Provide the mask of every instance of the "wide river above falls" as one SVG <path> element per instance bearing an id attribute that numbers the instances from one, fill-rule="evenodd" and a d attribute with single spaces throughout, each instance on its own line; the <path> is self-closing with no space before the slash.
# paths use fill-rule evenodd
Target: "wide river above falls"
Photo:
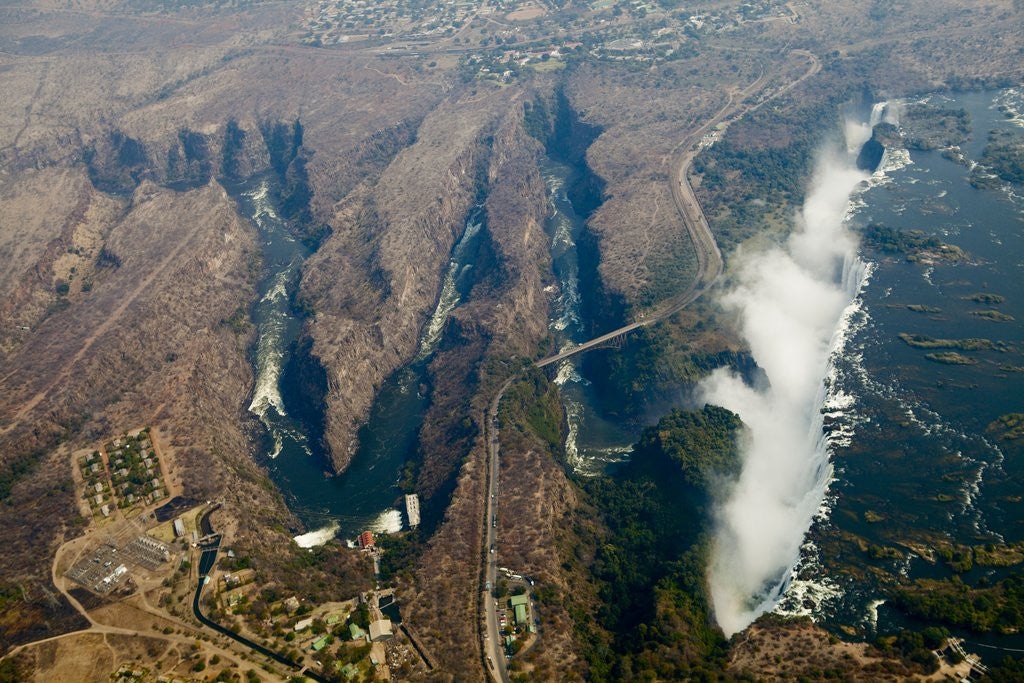
<path id="1" fill-rule="evenodd" d="M 1019 189 L 1003 184 L 985 190 L 971 186 L 971 166 L 981 158 L 991 130 L 1020 130 L 1024 97 L 1016 90 L 930 96 L 929 104 L 968 111 L 972 125 L 971 137 L 960 149 L 967 161 L 961 164 L 940 151 L 888 150 L 882 168 L 854 198 L 849 219 L 854 226 L 877 224 L 903 231 L 916 230 L 966 251 L 963 260 L 929 259 L 916 262 L 866 251 L 865 258 L 874 262 L 871 278 L 862 292 L 863 304 L 851 323 L 852 335 L 831 379 L 843 405 L 825 424 L 842 435 L 832 453 L 835 470 L 832 487 L 805 548 L 798 574 L 779 611 L 809 614 L 832 628 L 853 629 L 869 637 L 905 626 L 922 627 L 885 603 L 888 587 L 896 580 L 952 577 L 952 570 L 921 550 L 943 544 L 973 545 L 1024 540 L 1024 505 L 1021 500 L 1024 463 L 1007 458 L 989 426 L 1003 414 L 1024 411 L 1024 198 Z M 901 340 L 900 333 L 942 340 L 989 339 L 992 347 L 961 351 L 963 364 L 941 362 L 934 349 L 917 348 Z M 1005 575 L 1006 569 L 977 566 L 962 576 L 965 582 L 993 582 Z M 1024 639 L 963 633 L 970 641 L 1007 647 L 1024 647 Z M 866 565 L 880 568 L 885 574 L 865 571 Z"/>

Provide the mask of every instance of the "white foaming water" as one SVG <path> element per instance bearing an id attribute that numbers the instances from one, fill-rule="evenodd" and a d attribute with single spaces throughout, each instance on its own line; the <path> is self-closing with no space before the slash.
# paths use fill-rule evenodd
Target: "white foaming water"
<path id="1" fill-rule="evenodd" d="M 248 410 L 263 419 L 271 407 L 281 416 L 286 415 L 279 385 L 283 362 L 284 354 L 281 332 L 285 324 L 285 312 L 274 311 L 265 321 L 261 327 L 257 348 L 257 363 L 258 369 L 253 397 Z"/>
<path id="2" fill-rule="evenodd" d="M 878 619 L 878 608 L 885 604 L 886 600 L 882 599 L 875 599 L 868 604 L 867 615 L 867 619 L 873 630 L 877 629 Z"/>
<path id="3" fill-rule="evenodd" d="M 1008 120 L 1017 126 L 1024 127 L 1024 91 L 1018 88 L 1010 88 L 1001 92 L 995 99 L 992 106 L 997 107 L 1002 107 L 1007 116 Z"/>
<path id="4" fill-rule="evenodd" d="M 738 285 L 722 297 L 723 306 L 739 315 L 740 328 L 758 365 L 765 371 L 771 386 L 760 391 L 745 384 L 740 377 L 722 368 L 700 384 L 703 400 L 736 411 L 750 430 L 742 445 L 743 465 L 740 476 L 716 509 L 716 528 L 709 571 L 710 592 L 717 621 L 727 635 L 732 635 L 775 606 L 787 587 L 805 594 L 812 604 L 834 595 L 837 589 L 822 582 L 794 582 L 794 569 L 800 559 L 805 535 L 822 506 L 832 473 L 829 460 L 830 440 L 824 430 L 824 412 L 839 413 L 847 400 L 831 387 L 832 359 L 842 353 L 869 269 L 857 256 L 857 240 L 845 227 L 852 192 L 869 177 L 854 166 L 856 152 L 872 132 L 869 124 L 846 124 L 846 154 L 836 150 L 821 156 L 794 233 L 784 245 L 753 254 L 738 254 Z M 882 120 L 888 109 L 876 104 L 870 124 Z"/>
<path id="5" fill-rule="evenodd" d="M 565 400 L 564 407 L 566 413 L 567 431 L 564 445 L 564 449 L 567 463 L 575 470 L 579 470 L 583 463 L 579 453 L 578 442 L 580 427 L 583 416 L 582 408 L 577 402 Z"/>
<path id="6" fill-rule="evenodd" d="M 266 418 L 267 411 L 272 407 L 281 417 L 286 414 L 279 388 L 284 352 L 282 334 L 286 324 L 287 312 L 272 309 L 259 330 L 256 359 L 257 373 L 253 397 L 248 409 L 262 420 L 272 433 L 276 446 L 270 457 L 277 457 L 283 445 L 281 435 L 272 429 Z M 257 189 L 247 194 L 252 201 L 255 210 L 252 218 L 261 225 L 268 218 L 277 219 L 270 197 L 269 184 L 264 180 Z M 296 265 L 292 264 L 277 274 L 272 285 L 261 299 L 260 304 L 271 305 L 288 297 L 287 286 Z"/>
<path id="7" fill-rule="evenodd" d="M 381 513 L 369 526 L 370 530 L 376 533 L 387 533 L 392 534 L 401 531 L 403 527 L 403 522 L 402 513 L 396 509 L 388 509 Z"/>
<path id="8" fill-rule="evenodd" d="M 295 536 L 293 539 L 298 546 L 306 549 L 318 546 L 324 545 L 335 537 L 340 527 L 339 522 L 333 522 L 328 525 L 302 535 Z"/>
<path id="9" fill-rule="evenodd" d="M 266 216 L 275 219 L 279 219 L 271 203 L 269 183 L 267 181 L 263 181 L 256 190 L 246 194 L 251 198 L 256 209 L 254 219 L 260 221 Z"/>
<path id="10" fill-rule="evenodd" d="M 439 343 L 444 326 L 449 316 L 460 303 L 461 298 L 457 288 L 457 279 L 460 273 L 460 256 L 466 245 L 480 230 L 482 226 L 482 222 L 468 222 L 462 236 L 453 251 L 453 257 L 450 261 L 444 279 L 440 296 L 434 312 L 423 333 L 421 339 L 419 351 L 416 357 L 417 362 L 431 356 Z"/>
<path id="11" fill-rule="evenodd" d="M 552 324 L 557 331 L 564 331 L 571 328 L 576 330 L 580 325 L 579 311 L 581 300 L 576 277 L 565 281 L 558 298 L 558 309 L 563 312 Z M 562 350 L 573 345 L 571 341 L 566 341 Z"/>
<path id="12" fill-rule="evenodd" d="M 283 270 L 276 275 L 272 286 L 262 298 L 261 301 L 265 302 L 269 302 L 283 299 L 287 297 L 287 282 L 289 274 L 288 270 Z"/>
<path id="13" fill-rule="evenodd" d="M 566 413 L 567 431 L 564 446 L 567 461 L 573 469 L 578 469 L 583 464 L 578 449 L 578 438 L 583 415 L 583 409 L 578 403 L 568 400 L 564 400 L 564 406 Z M 559 387 L 563 387 L 567 382 L 586 383 L 586 379 L 580 375 L 572 361 L 567 359 L 559 363 L 554 381 Z M 571 343 L 566 342 L 565 347 L 571 346 Z"/>

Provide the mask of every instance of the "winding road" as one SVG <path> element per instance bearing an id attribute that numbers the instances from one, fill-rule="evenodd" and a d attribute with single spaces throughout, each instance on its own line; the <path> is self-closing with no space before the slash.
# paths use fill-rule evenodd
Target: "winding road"
<path id="1" fill-rule="evenodd" d="M 730 93 L 727 102 L 716 114 L 688 136 L 678 147 L 671 184 L 672 197 L 681 220 L 693 243 L 697 261 L 697 271 L 690 287 L 633 322 L 535 362 L 536 367 L 543 368 L 604 344 L 632 331 L 672 316 L 696 300 L 716 282 L 723 270 L 723 259 L 704 211 L 692 188 L 688 175 L 694 159 L 701 150 L 700 140 L 712 129 L 720 130 L 785 93 L 820 71 L 821 63 L 813 53 L 803 50 L 794 50 L 789 53 L 807 58 L 811 64 L 803 74 L 758 102 L 749 102 L 750 98 L 766 86 L 769 77 L 764 73 L 737 93 Z M 497 603 L 491 594 L 497 578 L 497 529 L 495 524 L 497 507 L 500 441 L 497 414 L 501 399 L 516 376 L 505 381 L 490 403 L 485 427 L 488 455 L 488 478 L 482 570 L 482 581 L 485 587 L 481 596 L 483 626 L 481 630 L 482 648 L 486 675 L 498 683 L 508 683 L 509 678 L 497 620 Z"/>
<path id="2" fill-rule="evenodd" d="M 729 95 L 728 101 L 714 116 L 693 132 L 683 142 L 675 164 L 671 187 L 674 204 L 694 246 L 697 262 L 697 272 L 691 285 L 685 290 L 635 321 L 536 362 L 536 367 L 544 367 L 602 345 L 632 331 L 672 316 L 700 297 L 720 277 L 723 267 L 722 255 L 711 231 L 707 218 L 690 184 L 688 175 L 694 159 L 701 150 L 699 142 L 709 131 L 723 123 L 727 126 L 785 93 L 820 71 L 821 65 L 817 57 L 806 50 L 794 50 L 790 52 L 808 59 L 811 65 L 801 76 L 757 103 L 747 103 L 748 99 L 764 87 L 769 77 L 764 73 L 738 93 Z"/>
<path id="3" fill-rule="evenodd" d="M 328 680 L 314 671 L 307 669 L 301 662 L 297 662 L 246 637 L 214 621 L 203 614 L 201 608 L 201 597 L 209 576 L 215 565 L 221 541 L 220 535 L 213 532 L 209 519 L 210 513 L 221 506 L 218 505 L 203 514 L 200 524 L 206 538 L 212 538 L 206 545 L 200 544 L 201 554 L 198 566 L 198 581 L 192 604 L 193 614 L 201 624 L 235 641 L 244 646 L 297 672 L 299 676 L 304 676 L 320 683 L 328 683 Z"/>

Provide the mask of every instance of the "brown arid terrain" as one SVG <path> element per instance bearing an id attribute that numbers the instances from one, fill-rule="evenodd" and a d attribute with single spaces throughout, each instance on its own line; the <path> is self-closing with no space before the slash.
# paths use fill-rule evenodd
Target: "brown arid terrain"
<path id="1" fill-rule="evenodd" d="M 914 664 L 894 658 L 866 643 L 846 643 L 806 620 L 775 621 L 765 618 L 754 624 L 736 639 L 732 647 L 728 667 L 731 674 L 772 681 L 831 678 L 858 681 L 938 681 L 961 680 L 970 674 L 970 666 L 965 662 L 955 664 L 943 657 L 939 658 L 940 666 L 938 670 L 927 674 L 921 672 Z"/>
<path id="2" fill-rule="evenodd" d="M 739 11 L 735 2 L 664 3 L 642 13 L 621 3 L 480 3 L 443 17 L 407 19 L 416 32 L 393 36 L 377 19 L 343 18 L 316 3 L 204 3 L 33 0 L 0 8 L 0 452 L 0 650 L 37 680 L 106 680 L 126 662 L 200 678 L 191 662 L 214 659 L 276 678 L 287 672 L 197 623 L 188 607 L 200 575 L 194 566 L 160 575 L 126 595 L 102 598 L 69 586 L 63 574 L 70 562 L 115 524 L 85 517 L 71 454 L 139 425 L 152 425 L 164 439 L 175 491 L 194 506 L 219 501 L 210 523 L 274 591 L 310 600 L 346 601 L 372 584 L 367 560 L 334 541 L 314 555 L 291 542 L 303 528 L 258 458 L 259 427 L 246 410 L 253 391 L 251 308 L 262 269 L 259 233 L 238 211 L 229 186 L 261 174 L 273 178 L 295 237 L 311 247 L 297 298 L 309 364 L 324 374 L 323 396 L 315 395 L 333 473 L 347 469 L 378 391 L 389 375 L 413 359 L 452 253 L 475 206 L 487 216 L 473 288 L 451 315 L 428 369 L 430 397 L 411 478 L 429 519 L 397 584 L 405 621 L 434 667 L 410 666 L 408 676 L 434 680 L 484 680 L 480 613 L 488 483 L 487 410 L 501 385 L 553 350 L 548 326 L 553 282 L 541 165 L 545 155 L 561 154 L 589 172 L 596 201 L 582 237 L 585 312 L 595 335 L 668 309 L 704 273 L 673 186 L 685 172 L 725 258 L 763 230 L 781 230 L 800 199 L 812 153 L 837 106 L 868 88 L 888 96 L 1022 80 L 1020 0 L 763 3 L 768 18 L 687 24 L 691 14 Z M 579 627 L 597 612 L 589 571 L 596 524 L 573 526 L 574 517 L 592 514 L 560 455 L 557 390 L 538 380 L 515 395 L 545 404 L 543 423 L 526 405 L 506 407 L 501 430 L 501 561 L 536 578 L 542 589 L 542 635 L 511 671 L 541 680 L 586 680 L 588 662 Z M 740 343 L 709 302 L 699 302 L 631 335 L 616 351 L 598 350 L 588 371 L 605 373 L 639 415 L 718 364 L 743 364 Z M 810 627 L 752 628 L 729 655 L 733 673 L 788 678 L 840 666 L 893 676 L 863 646 L 837 643 Z M 698 154 L 693 137 L 714 133 L 715 145 Z M 805 647 L 814 652 L 798 663 L 784 653 Z"/>
<path id="3" fill-rule="evenodd" d="M 585 680 L 586 665 L 582 658 L 577 626 L 569 607 L 595 598 L 577 571 L 592 558 L 575 554 L 568 562 L 565 557 L 572 552 L 578 517 L 590 514 L 554 453 L 555 445 L 538 436 L 523 415 L 532 403 L 543 405 L 552 425 L 563 419 L 552 385 L 524 382 L 511 390 L 502 423 L 509 425 L 501 433 L 501 458 L 502 504 L 497 516 L 502 533 L 501 563 L 517 573 L 530 577 L 546 591 L 539 606 L 543 627 L 536 641 L 512 669 L 540 680 Z M 531 520 L 528 525 L 518 520 Z"/>
<path id="4" fill-rule="evenodd" d="M 538 142 L 527 134 L 518 117 L 506 116 L 498 124 L 484 178 L 487 188 L 487 230 L 491 255 L 499 267 L 475 285 L 470 303 L 456 310 L 439 355 L 431 363 L 434 398 L 419 439 L 425 455 L 416 484 L 430 505 L 444 506 L 444 496 L 452 496 L 443 523 L 428 544 L 414 575 L 414 586 L 409 586 L 410 618 L 446 669 L 471 679 L 478 674 L 480 657 L 477 629 L 479 571 L 480 523 L 484 513 L 486 454 L 483 431 L 487 406 L 501 381 L 516 369 L 507 363 L 510 356 L 528 356 L 546 335 L 547 301 L 541 289 L 550 277 L 545 235 L 542 226 L 545 208 L 544 189 L 535 164 L 542 151 Z M 438 600 L 439 595 L 459 598 Z"/>

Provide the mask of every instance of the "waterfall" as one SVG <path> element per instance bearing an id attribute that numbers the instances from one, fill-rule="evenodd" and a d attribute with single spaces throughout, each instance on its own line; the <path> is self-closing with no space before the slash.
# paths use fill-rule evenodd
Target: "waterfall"
<path id="1" fill-rule="evenodd" d="M 823 410 L 831 397 L 832 362 L 844 351 L 851 311 L 859 305 L 858 294 L 868 277 L 868 266 L 857 256 L 858 240 L 845 226 L 851 194 L 868 176 L 853 163 L 861 145 L 870 137 L 873 123 L 885 119 L 886 105 L 875 105 L 869 121 L 845 121 L 845 149 L 827 149 L 820 155 L 810 188 L 793 233 L 785 243 L 753 253 L 741 252 L 736 255 L 737 284 L 720 298 L 724 307 L 737 315 L 743 337 L 770 381 L 766 387 L 754 388 L 726 369 L 718 370 L 699 385 L 704 400 L 736 411 L 749 429 L 740 445 L 743 462 L 739 479 L 716 496 L 715 531 L 709 570 L 709 584 L 715 617 L 727 636 L 739 631 L 763 613 L 773 608 L 789 585 L 807 532 L 822 503 L 832 476 L 829 438 L 824 429 Z"/>

